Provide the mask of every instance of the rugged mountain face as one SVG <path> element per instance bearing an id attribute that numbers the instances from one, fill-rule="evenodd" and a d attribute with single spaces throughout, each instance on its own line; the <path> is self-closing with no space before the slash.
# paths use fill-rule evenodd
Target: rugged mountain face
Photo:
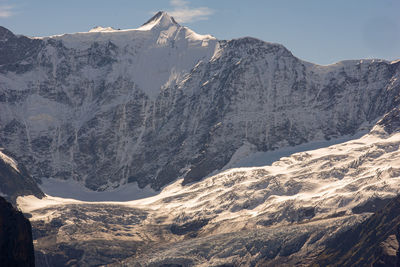
<path id="1" fill-rule="evenodd" d="M 29 221 L 24 217 L 22 213 L 14 209 L 11 204 L 7 202 L 4 198 L 0 197 L 0 261 L 2 266 L 11 266 L 22 267 L 27 266 L 31 267 L 35 266 L 35 262 L 33 244 L 31 226 Z"/>
<path id="2" fill-rule="evenodd" d="M 22 164 L 18 164 L 13 158 L 3 152 L 5 151 L 0 150 L 0 191 L 1 195 L 14 204 L 16 203 L 16 198 L 19 196 L 29 195 L 33 195 L 39 198 L 45 197 L 43 193 L 29 174 L 26 169 Z"/>
<path id="3" fill-rule="evenodd" d="M 380 60 L 346 61 L 327 66 L 319 66 L 299 60 L 281 45 L 268 43 L 252 38 L 244 38 L 228 41 L 219 41 L 211 36 L 198 35 L 189 29 L 179 25 L 165 13 L 159 13 L 139 28 L 132 30 L 119 30 L 98 27 L 89 32 L 39 38 L 18 37 L 5 29 L 1 29 L 0 87 L 0 145 L 6 147 L 16 155 L 17 159 L 26 165 L 36 179 L 52 177 L 60 179 L 76 179 L 92 190 L 100 190 L 115 187 L 127 182 L 138 182 L 140 187 L 150 184 L 156 190 L 182 176 L 186 183 L 198 180 L 225 166 L 236 152 L 245 149 L 263 151 L 355 133 L 362 129 L 369 129 L 378 118 L 399 104 L 400 80 L 400 62 L 387 62 Z"/>

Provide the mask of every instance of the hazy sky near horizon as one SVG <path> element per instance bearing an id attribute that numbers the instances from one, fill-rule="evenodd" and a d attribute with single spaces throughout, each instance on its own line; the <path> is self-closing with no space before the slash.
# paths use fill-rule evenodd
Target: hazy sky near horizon
<path id="1" fill-rule="evenodd" d="M 66 1 L 56 0 L 0 0 L 0 25 L 9 29 L 15 33 L 30 36 L 42 36 L 87 31 L 96 26 L 109 26 L 123 29 L 136 28 L 145 22 L 157 11 L 163 10 L 168 12 L 177 19 L 180 24 L 188 27 L 201 34 L 211 34 L 219 39 L 230 39 L 248 36 L 256 37 L 265 41 L 284 44 L 296 57 L 319 64 L 329 64 L 346 59 L 377 58 L 392 60 L 400 59 L 400 0 L 246 0 L 136 0 L 70 0 Z"/>

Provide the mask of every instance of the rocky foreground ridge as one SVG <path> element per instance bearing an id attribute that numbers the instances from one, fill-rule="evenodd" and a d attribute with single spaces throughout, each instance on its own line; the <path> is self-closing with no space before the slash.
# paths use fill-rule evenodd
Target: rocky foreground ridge
<path id="1" fill-rule="evenodd" d="M 4 198 L 0 197 L 0 266 L 31 267 L 35 266 L 34 250 L 33 245 L 31 224 L 24 216 L 21 212 L 16 210 L 11 204 L 7 202 Z"/>
<path id="2" fill-rule="evenodd" d="M 389 203 L 365 221 L 350 230 L 339 235 L 328 243 L 326 249 L 318 257 L 315 264 L 319 266 L 400 266 L 400 252 L 399 248 L 400 240 L 400 197 L 396 197 L 388 202 Z"/>

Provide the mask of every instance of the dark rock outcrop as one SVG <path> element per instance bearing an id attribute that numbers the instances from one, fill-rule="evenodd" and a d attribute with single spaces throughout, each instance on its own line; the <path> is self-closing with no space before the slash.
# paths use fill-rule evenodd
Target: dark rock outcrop
<path id="1" fill-rule="evenodd" d="M 198 231 L 203 227 L 208 224 L 209 219 L 201 219 L 189 222 L 188 222 L 182 225 L 175 224 L 171 225 L 170 230 L 173 234 L 178 235 L 184 235 L 189 234 L 190 237 L 194 237 L 197 235 L 197 231 Z"/>
<path id="2" fill-rule="evenodd" d="M 21 164 L 19 164 L 10 156 L 5 154 L 4 151 L 0 150 L 0 191 L 3 196 L 14 205 L 18 196 L 33 195 L 39 198 L 44 197 L 44 194 L 40 189 L 34 180 L 29 174 L 25 167 Z M 13 164 L 10 164 L 9 160 L 13 161 Z"/>
<path id="3" fill-rule="evenodd" d="M 385 115 L 377 124 L 382 126 L 387 133 L 391 134 L 400 130 L 400 107 L 396 108 L 395 108 Z"/>
<path id="4" fill-rule="evenodd" d="M 0 73 L 12 70 L 18 73 L 25 72 L 32 69 L 33 65 L 31 64 L 22 63 L 21 61 L 36 55 L 41 47 L 42 43 L 39 39 L 33 39 L 23 36 L 15 36 L 12 32 L 5 28 L 0 26 Z"/>
<path id="5" fill-rule="evenodd" d="M 314 264 L 314 266 L 372 266 L 376 267 L 391 266 L 400 266 L 400 252 L 399 248 L 400 240 L 400 197 L 396 197 L 387 204 L 384 208 L 377 212 L 364 222 L 332 239 L 328 244 L 326 249 L 320 254 Z"/>
<path id="6" fill-rule="evenodd" d="M 34 251 L 33 245 L 31 225 L 28 219 L 25 218 L 22 213 L 14 209 L 11 204 L 7 202 L 4 198 L 0 197 L 0 265 L 10 267 L 26 267 L 35 266 Z"/>

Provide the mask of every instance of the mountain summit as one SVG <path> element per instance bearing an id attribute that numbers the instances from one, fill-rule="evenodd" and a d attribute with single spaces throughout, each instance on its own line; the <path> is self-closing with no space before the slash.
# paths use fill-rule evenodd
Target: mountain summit
<path id="1" fill-rule="evenodd" d="M 140 27 L 135 29 L 131 29 L 123 30 L 124 31 L 137 31 L 135 30 L 142 31 L 146 31 L 154 29 L 166 29 L 172 26 L 181 27 L 175 20 L 173 17 L 169 16 L 166 12 L 162 11 L 161 11 L 159 12 L 158 12 L 151 18 Z M 113 27 L 105 27 L 97 26 L 93 28 L 88 32 L 116 32 L 121 30 L 114 29 Z"/>
<path id="2" fill-rule="evenodd" d="M 151 29 L 155 27 L 160 27 L 164 28 L 175 25 L 179 25 L 175 20 L 173 17 L 169 16 L 169 14 L 163 11 L 159 11 L 151 18 L 138 29 Z"/>

